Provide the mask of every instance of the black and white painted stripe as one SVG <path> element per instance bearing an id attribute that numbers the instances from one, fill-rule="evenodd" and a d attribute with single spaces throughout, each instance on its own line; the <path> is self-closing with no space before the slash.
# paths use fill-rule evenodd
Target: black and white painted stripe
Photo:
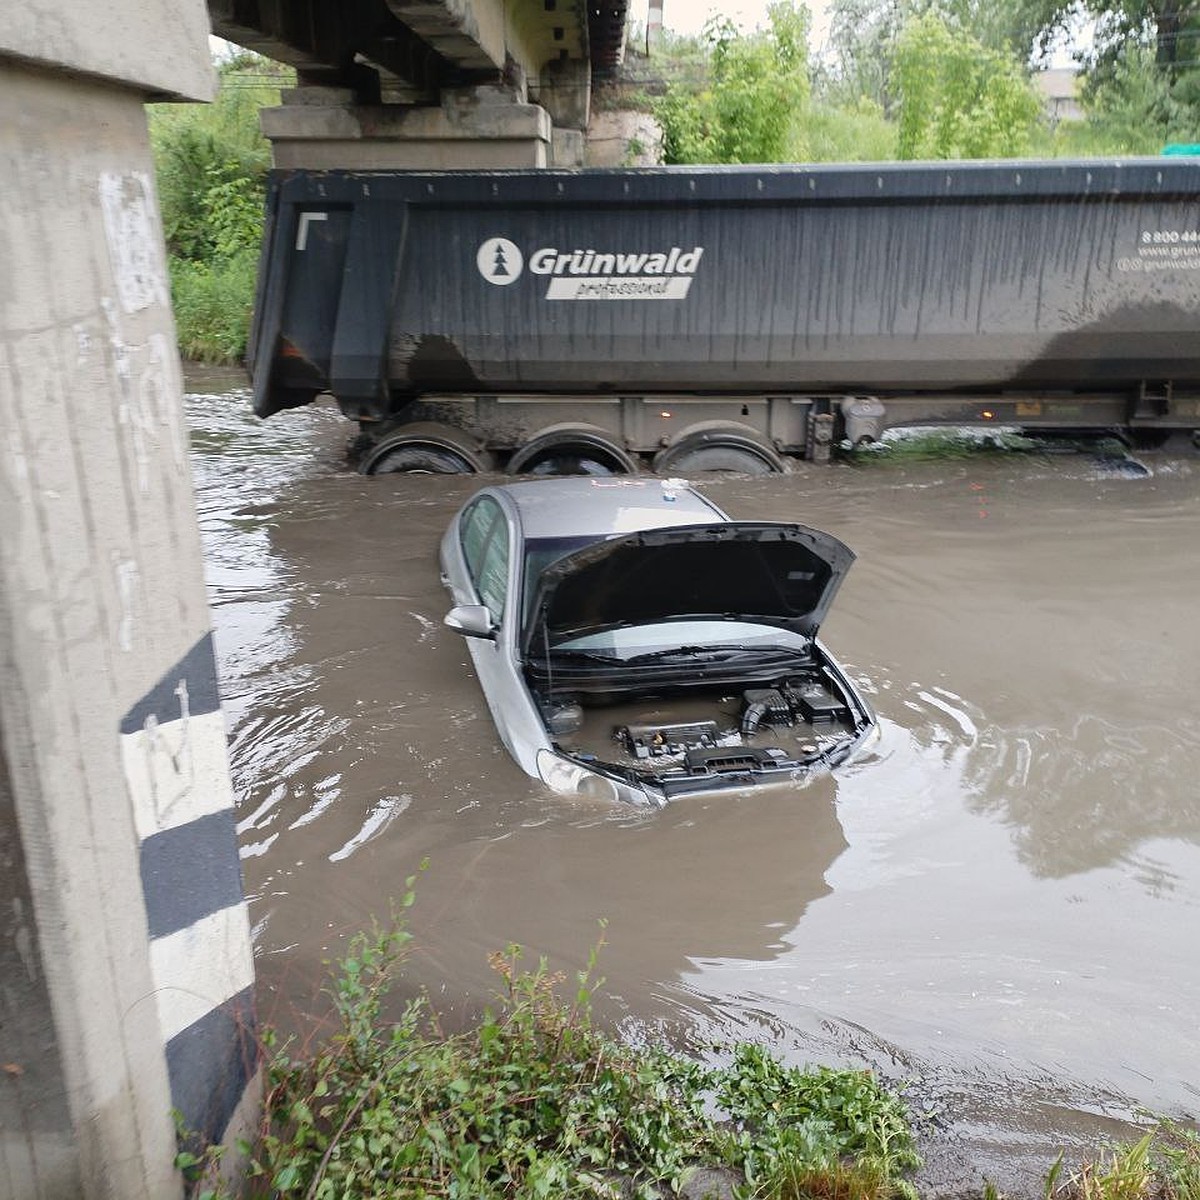
<path id="1" fill-rule="evenodd" d="M 253 1001 L 253 967 L 248 916 L 242 889 L 223 719 L 220 708 L 211 633 L 202 638 L 123 718 L 120 727 L 123 760 L 140 846 L 140 868 L 150 939 L 150 958 L 174 1104 L 189 1129 L 212 1141 L 220 1138 L 257 1065 Z"/>

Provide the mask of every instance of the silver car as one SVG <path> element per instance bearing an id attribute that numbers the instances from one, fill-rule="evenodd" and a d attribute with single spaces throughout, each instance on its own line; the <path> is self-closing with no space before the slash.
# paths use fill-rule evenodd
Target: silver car
<path id="1" fill-rule="evenodd" d="M 558 792 L 661 805 L 680 796 L 785 782 L 846 760 L 874 728 L 874 713 L 817 638 L 817 630 L 855 555 L 830 534 L 795 524 L 734 521 L 683 481 L 625 477 L 547 478 L 481 489 L 464 505 L 441 540 L 440 570 L 455 603 L 444 623 L 465 637 L 500 739 L 523 770 Z"/>

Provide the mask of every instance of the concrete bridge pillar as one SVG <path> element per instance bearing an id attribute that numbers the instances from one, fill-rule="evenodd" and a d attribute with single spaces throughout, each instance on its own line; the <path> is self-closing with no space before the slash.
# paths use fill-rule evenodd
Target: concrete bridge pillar
<path id="1" fill-rule="evenodd" d="M 27 0 L 9 11 L 0 30 L 0 184 L 5 202 L 0 243 L 0 692 L 0 1195 L 7 1200 L 137 1200 L 181 1195 L 172 1107 L 202 1136 L 219 1139 L 254 1101 L 253 970 L 234 836 L 232 801 L 189 470 L 180 374 L 143 102 L 147 95 L 208 98 L 212 88 L 203 0 L 112 0 L 101 6 Z"/>

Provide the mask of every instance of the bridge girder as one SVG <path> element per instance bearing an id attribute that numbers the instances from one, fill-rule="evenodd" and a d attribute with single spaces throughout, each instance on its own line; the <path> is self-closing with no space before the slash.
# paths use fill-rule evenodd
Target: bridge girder
<path id="1" fill-rule="evenodd" d="M 521 74 L 535 86 L 547 64 L 565 61 L 590 62 L 594 68 L 610 68 L 620 61 L 627 0 L 207 0 L 214 34 L 295 67 L 303 80 L 318 83 L 337 83 L 370 92 L 369 71 L 377 70 L 385 87 L 396 84 L 427 94 L 441 88 Z"/>

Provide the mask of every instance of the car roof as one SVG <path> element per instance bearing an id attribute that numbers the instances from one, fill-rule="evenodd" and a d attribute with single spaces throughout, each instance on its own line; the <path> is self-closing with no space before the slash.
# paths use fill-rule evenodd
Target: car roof
<path id="1" fill-rule="evenodd" d="M 599 477 L 565 477 L 530 480 L 498 487 L 493 490 L 506 496 L 518 512 L 523 536 L 527 539 L 584 536 L 603 536 L 661 527 L 723 523 L 728 516 L 683 481 L 629 476 Z"/>

